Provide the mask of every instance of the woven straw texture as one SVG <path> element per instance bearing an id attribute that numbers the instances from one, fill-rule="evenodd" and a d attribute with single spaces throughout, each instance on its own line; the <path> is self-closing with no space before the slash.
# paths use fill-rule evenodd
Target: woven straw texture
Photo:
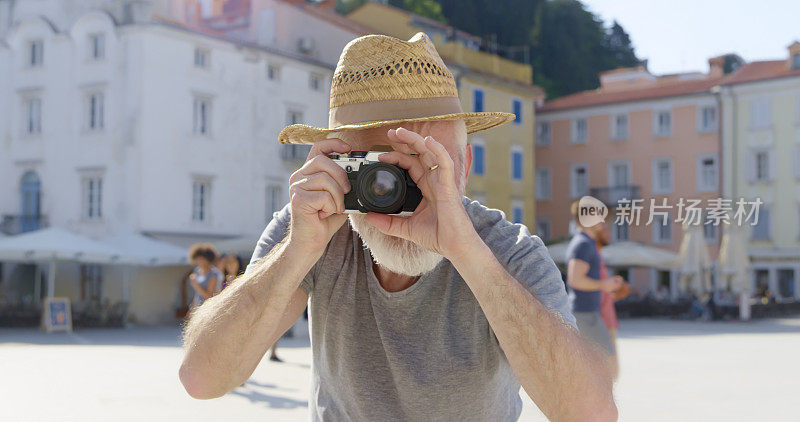
<path id="1" fill-rule="evenodd" d="M 408 41 L 382 35 L 370 35 L 354 39 L 343 50 L 332 79 L 330 101 L 330 109 L 359 103 L 388 100 L 442 97 L 458 97 L 457 87 L 453 75 L 447 68 L 429 38 L 423 33 L 418 33 Z M 330 133 L 345 130 L 356 130 L 408 122 L 464 119 L 468 134 L 503 124 L 514 119 L 514 114 L 498 112 L 479 112 L 474 113 L 451 113 L 423 117 L 382 120 L 371 120 L 329 128 L 321 128 L 300 124 L 291 125 L 283 129 L 279 135 L 279 142 L 289 144 L 308 144 L 324 138 Z"/>

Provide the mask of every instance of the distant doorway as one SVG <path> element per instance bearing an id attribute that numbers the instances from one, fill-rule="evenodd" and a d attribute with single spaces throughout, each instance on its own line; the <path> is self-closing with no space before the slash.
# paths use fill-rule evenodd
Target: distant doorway
<path id="1" fill-rule="evenodd" d="M 26 232 L 40 229 L 40 210 L 41 184 L 38 175 L 33 171 L 28 171 L 22 176 L 20 189 L 21 199 L 20 232 Z"/>

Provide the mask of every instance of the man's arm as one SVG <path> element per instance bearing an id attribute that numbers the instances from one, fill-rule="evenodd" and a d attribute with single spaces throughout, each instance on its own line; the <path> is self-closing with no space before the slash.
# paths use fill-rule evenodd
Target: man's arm
<path id="1" fill-rule="evenodd" d="M 621 287 L 622 277 L 616 276 L 601 280 L 591 278 L 587 275 L 590 268 L 589 263 L 580 259 L 574 258 L 569 260 L 568 264 L 567 279 L 567 283 L 574 289 L 585 291 L 606 291 L 611 292 Z"/>
<path id="2" fill-rule="evenodd" d="M 268 255 L 257 263 L 253 270 L 240 277 L 218 295 L 209 299 L 192 314 L 184 334 L 185 356 L 179 372 L 180 378 L 189 395 L 200 400 L 219 397 L 244 382 L 252 373 L 270 346 L 299 318 L 307 302 L 307 295 L 299 286 L 303 278 L 319 258 L 282 242 Z"/>
<path id="3" fill-rule="evenodd" d="M 344 214 L 344 193 L 350 189 L 345 171 L 326 156 L 333 152 L 343 153 L 351 151 L 349 145 L 337 139 L 326 139 L 315 143 L 305 164 L 290 177 L 290 209 L 289 234 L 271 250 L 269 254 L 251 266 L 249 270 L 218 295 L 208 300 L 192 314 L 184 333 L 184 346 L 186 351 L 179 375 L 186 390 L 192 397 L 204 399 L 218 397 L 245 381 L 252 373 L 267 350 L 276 340 L 300 315 L 308 299 L 306 293 L 299 287 L 304 277 L 322 255 L 332 236 L 347 220 Z"/>
<path id="4" fill-rule="evenodd" d="M 477 299 L 487 318 L 520 383 L 526 392 L 548 418 L 555 420 L 595 421 L 616 420 L 617 412 L 612 393 L 612 374 L 601 353 L 595 350 L 581 339 L 577 331 L 554 315 L 514 278 L 506 271 L 477 233 L 472 241 L 465 243 L 465 250 L 450 259 Z"/>

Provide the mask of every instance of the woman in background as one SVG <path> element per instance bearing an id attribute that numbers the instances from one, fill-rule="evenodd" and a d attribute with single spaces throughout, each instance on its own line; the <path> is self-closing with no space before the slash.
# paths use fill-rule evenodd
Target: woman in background
<path id="1" fill-rule="evenodd" d="M 237 277 L 243 273 L 242 268 L 241 262 L 239 258 L 236 254 L 232 253 L 225 255 L 221 258 L 220 267 L 222 270 L 224 277 L 222 284 L 222 289 L 224 289 Z"/>
<path id="2" fill-rule="evenodd" d="M 214 247 L 209 243 L 198 243 L 191 246 L 189 253 L 189 257 L 195 268 L 189 279 L 190 283 L 193 288 L 195 293 L 193 303 L 193 307 L 197 307 L 220 291 L 224 277 L 221 271 L 213 265 L 217 257 L 217 253 Z"/>

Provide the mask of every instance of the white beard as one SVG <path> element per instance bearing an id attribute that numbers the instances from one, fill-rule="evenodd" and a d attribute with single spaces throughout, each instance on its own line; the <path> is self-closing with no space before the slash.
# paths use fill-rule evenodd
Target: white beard
<path id="1" fill-rule="evenodd" d="M 352 228 L 360 237 L 369 250 L 375 262 L 389 271 L 406 276 L 420 276 L 433 270 L 444 257 L 439 254 L 428 250 L 408 240 L 384 234 L 365 220 L 365 214 L 349 214 L 349 221 Z"/>

